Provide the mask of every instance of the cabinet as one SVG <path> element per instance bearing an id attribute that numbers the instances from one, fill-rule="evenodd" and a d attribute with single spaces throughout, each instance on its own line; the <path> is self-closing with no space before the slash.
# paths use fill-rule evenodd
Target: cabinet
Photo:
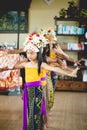
<path id="1" fill-rule="evenodd" d="M 87 18 L 74 18 L 76 19 L 68 18 L 59 18 L 55 16 L 54 18 L 55 24 L 55 31 L 58 39 L 58 43 L 60 43 L 61 48 L 73 58 L 76 60 L 80 60 L 78 59 L 84 58 L 85 60 L 81 62 L 80 69 L 77 74 L 77 78 L 73 78 L 61 75 L 59 75 L 56 87 L 56 90 L 72 90 L 79 91 L 77 90 L 82 91 L 87 91 L 87 63 L 86 65 L 87 61 L 87 41 L 85 37 L 85 33 L 87 30 Z M 72 65 L 72 63 L 68 62 L 67 63 L 68 65 Z"/>

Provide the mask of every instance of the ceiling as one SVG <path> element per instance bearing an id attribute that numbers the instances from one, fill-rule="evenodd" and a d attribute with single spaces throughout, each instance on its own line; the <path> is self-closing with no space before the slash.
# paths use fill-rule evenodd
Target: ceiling
<path id="1" fill-rule="evenodd" d="M 0 8 L 1 12 L 3 10 L 7 11 L 5 10 L 27 10 L 30 6 L 30 4 L 32 0 L 0 0 Z"/>

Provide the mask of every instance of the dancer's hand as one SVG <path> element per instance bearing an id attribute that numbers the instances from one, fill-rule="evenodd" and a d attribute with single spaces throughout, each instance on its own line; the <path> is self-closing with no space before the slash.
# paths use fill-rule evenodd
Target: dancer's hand
<path id="1" fill-rule="evenodd" d="M 84 58 L 80 58 L 82 59 L 75 61 L 75 64 L 80 65 L 82 64 L 79 62 L 84 61 Z"/>
<path id="2" fill-rule="evenodd" d="M 77 67 L 72 71 L 73 72 L 68 75 L 71 75 L 73 77 L 77 77 L 77 73 L 80 68 L 78 67 Z"/>

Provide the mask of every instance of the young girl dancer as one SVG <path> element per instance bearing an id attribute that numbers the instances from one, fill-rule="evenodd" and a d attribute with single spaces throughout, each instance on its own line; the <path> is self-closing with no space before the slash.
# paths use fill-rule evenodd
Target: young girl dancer
<path id="1" fill-rule="evenodd" d="M 43 43 L 44 44 L 46 43 L 46 39 L 45 39 L 39 34 L 30 34 L 26 42 L 25 43 L 24 51 L 26 51 L 27 55 L 27 59 L 28 57 L 29 61 L 22 63 L 18 63 L 14 66 L 14 70 L 16 68 L 25 68 L 25 79 L 24 90 L 23 99 L 24 103 L 23 112 L 23 130 L 41 130 L 41 119 L 42 105 L 42 90 L 41 75 L 41 70 L 44 69 L 51 71 L 54 71 L 59 73 L 62 74 L 73 77 L 76 77 L 76 74 L 78 70 L 78 68 L 77 68 L 71 72 L 68 72 L 57 67 L 53 67 L 48 65 L 47 63 L 43 62 L 42 61 L 41 47 L 43 47 Z"/>
<path id="2" fill-rule="evenodd" d="M 41 32 L 48 41 L 49 45 L 48 44 L 48 48 L 44 49 L 48 51 L 45 51 L 45 56 L 47 54 L 47 60 L 49 59 L 48 56 L 49 57 L 52 59 L 50 59 L 51 61 L 50 63 L 49 60 L 48 63 L 52 64 L 50 65 L 58 66 L 63 69 L 66 69 L 68 71 L 69 70 L 70 71 L 71 70 L 72 72 L 73 67 L 66 66 L 68 65 L 64 63 L 63 60 L 66 60 L 66 63 L 68 61 L 73 63 L 73 66 L 75 64 L 80 65 L 80 62 L 84 59 L 81 59 L 77 61 L 76 61 L 72 58 L 67 55 L 61 48 L 59 44 L 57 43 L 56 32 L 55 34 L 54 30 L 50 29 L 47 30 L 42 30 Z M 52 75 L 53 86 L 55 91 L 56 78 L 57 80 L 58 74 L 53 72 L 50 74 L 52 74 L 51 77 Z"/>
<path id="3" fill-rule="evenodd" d="M 76 73 L 78 69 L 77 67 L 72 73 L 68 73 L 65 71 L 57 67 L 54 67 L 50 66 L 44 62 L 42 62 L 41 48 L 46 42 L 44 38 L 38 34 L 32 34 L 34 35 L 30 35 L 24 49 L 27 53 L 27 57 L 29 60 L 29 62 L 25 62 L 17 65 L 14 67 L 19 68 L 25 67 L 25 80 L 26 82 L 24 86 L 24 112 L 27 112 L 26 111 L 26 107 L 28 107 L 28 125 L 27 123 L 26 125 L 27 121 L 27 115 L 25 116 L 25 115 L 26 113 L 24 113 L 25 120 L 24 118 L 24 129 L 27 125 L 27 128 L 23 130 L 29 129 L 32 130 L 40 130 L 41 128 L 41 112 L 42 106 L 41 108 L 42 100 L 42 89 L 41 78 L 40 73 L 42 69 L 46 69 L 46 70 L 58 72 L 58 73 L 63 74 L 69 76 L 76 77 Z M 28 103 L 28 106 L 27 105 Z"/>
<path id="4" fill-rule="evenodd" d="M 55 44 L 57 42 L 56 33 L 55 34 L 54 30 L 50 29 L 46 30 L 42 30 L 41 32 L 46 39 L 47 39 L 49 44 L 45 48 L 43 52 L 43 57 L 45 57 L 44 60 L 45 58 L 48 64 L 49 62 L 49 64 L 54 66 L 58 66 L 63 69 L 65 69 L 71 71 L 73 70 L 67 66 L 67 65 L 63 63 L 62 59 L 65 59 L 71 62 L 74 62 L 74 59 L 69 57 L 66 53 L 63 52 L 60 46 Z M 48 107 L 47 111 L 48 109 L 47 114 L 48 115 L 47 118 L 47 122 L 49 122 L 48 118 L 49 118 L 48 116 L 50 109 L 52 109 L 54 102 L 54 92 L 56 87 L 56 83 L 58 82 L 56 82 L 58 78 L 58 73 L 57 73 L 53 71 L 48 71 L 47 78 L 47 90 L 48 96 L 47 100 L 48 98 L 48 102 L 47 109 Z"/>

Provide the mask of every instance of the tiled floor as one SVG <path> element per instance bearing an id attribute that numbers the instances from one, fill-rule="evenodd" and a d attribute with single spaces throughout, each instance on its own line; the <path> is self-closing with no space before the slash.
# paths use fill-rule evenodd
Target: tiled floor
<path id="1" fill-rule="evenodd" d="M 83 92 L 55 92 L 55 97 L 54 106 L 50 113 L 49 118 L 49 128 L 46 129 L 49 130 L 87 130 L 87 93 Z M 22 103 L 21 96 L 5 96 L 0 95 L 0 130 L 22 130 Z"/>

